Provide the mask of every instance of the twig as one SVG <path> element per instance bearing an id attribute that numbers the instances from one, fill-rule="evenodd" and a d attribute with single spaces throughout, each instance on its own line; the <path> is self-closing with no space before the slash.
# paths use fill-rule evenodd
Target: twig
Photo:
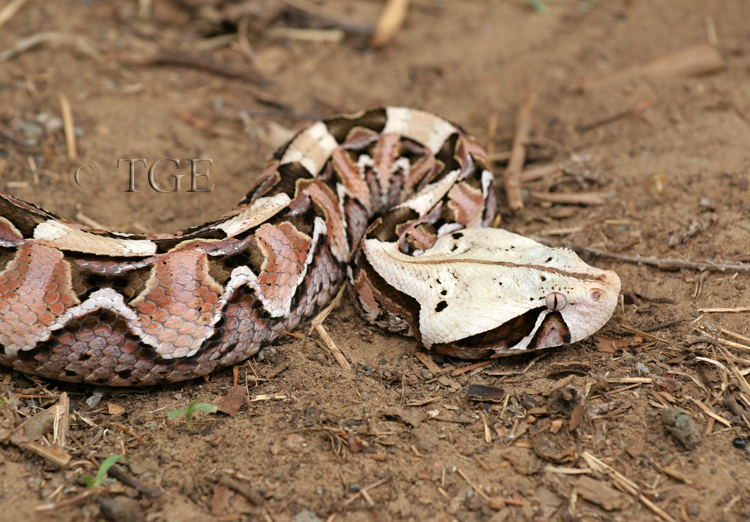
<path id="1" fill-rule="evenodd" d="M 646 64 L 585 81 L 581 87 L 584 90 L 601 87 L 612 82 L 626 80 L 643 76 L 694 76 L 708 74 L 723 69 L 726 65 L 718 50 L 710 45 L 702 44 L 683 49 L 660 57 Z"/>
<path id="2" fill-rule="evenodd" d="M 478 495 L 484 499 L 492 509 L 498 510 L 507 505 L 523 506 L 524 502 L 502 497 L 490 497 L 467 477 L 467 476 L 459 467 L 456 471 Z"/>
<path id="3" fill-rule="evenodd" d="M 156 498 L 162 496 L 162 491 L 157 488 L 147 486 L 137 479 L 127 474 L 116 466 L 113 466 L 108 469 L 107 474 L 114 478 L 124 485 L 131 487 L 150 498 Z"/>
<path id="4" fill-rule="evenodd" d="M 608 252 L 594 248 L 581 246 L 566 242 L 565 246 L 577 252 L 585 252 L 603 258 L 608 258 L 631 263 L 643 264 L 667 270 L 682 269 L 702 270 L 718 272 L 750 272 L 750 263 L 715 262 L 711 261 L 702 262 L 671 258 L 659 258 L 651 256 L 642 256 L 638 255 L 632 256 Z M 706 309 L 698 311 L 741 311 L 745 312 L 750 311 L 750 307 L 740 309 Z"/>
<path id="5" fill-rule="evenodd" d="M 107 486 L 107 487 L 92 488 L 88 489 L 81 493 L 55 503 L 38 505 L 34 509 L 35 512 L 40 512 L 55 511 L 59 509 L 78 502 L 92 496 L 105 494 L 111 492 L 122 492 L 122 489 L 118 487 Z"/>
<path id="6" fill-rule="evenodd" d="M 200 56 L 195 56 L 188 53 L 177 51 L 163 51 L 154 55 L 141 58 L 125 58 L 120 61 L 123 63 L 145 66 L 174 66 L 192 68 L 209 72 L 230 78 L 242 80 L 266 87 L 272 85 L 273 82 L 254 72 L 243 69 L 237 69 L 217 63 L 209 58 Z"/>
<path id="7" fill-rule="evenodd" d="M 409 0 L 388 0 L 386 4 L 383 8 L 379 17 L 375 31 L 370 42 L 371 46 L 376 48 L 384 46 L 392 40 L 404 23 L 408 10 Z"/>
<path id="8" fill-rule="evenodd" d="M 338 27 L 350 34 L 367 36 L 373 34 L 375 28 L 371 25 L 363 25 L 339 19 L 337 14 L 331 13 L 324 13 L 321 7 L 315 4 L 308 2 L 302 2 L 298 0 L 286 0 L 284 3 L 289 14 L 308 19 L 328 27 Z"/>
<path id="9" fill-rule="evenodd" d="M 708 308 L 698 309 L 698 312 L 703 313 L 741 313 L 750 312 L 750 307 L 739 307 L 735 308 Z"/>
<path id="10" fill-rule="evenodd" d="M 495 152 L 495 146 L 494 142 L 497 130 L 498 124 L 499 114 L 496 110 L 489 115 L 488 121 L 487 138 L 485 147 L 488 157 L 492 157 Z"/>
<path id="11" fill-rule="evenodd" d="M 13 17 L 28 0 L 13 0 L 4 7 L 0 13 L 0 27 Z"/>
<path id="12" fill-rule="evenodd" d="M 512 211 L 517 211 L 523 208 L 524 205 L 520 190 L 520 178 L 526 155 L 526 145 L 529 140 L 531 129 L 532 112 L 536 101 L 536 97 L 533 93 L 528 95 L 518 114 L 516 122 L 516 131 L 513 142 L 511 154 L 504 176 L 504 187 L 509 206 Z"/>
<path id="13" fill-rule="evenodd" d="M 601 473 L 608 473 L 610 479 L 614 484 L 627 492 L 636 498 L 654 512 L 659 517 L 668 522 L 678 522 L 662 509 L 640 493 L 638 486 L 636 484 L 590 453 L 586 451 L 581 454 L 591 468 Z"/>
<path id="14" fill-rule="evenodd" d="M 372 484 L 363 488 L 358 492 L 351 496 L 340 505 L 339 509 L 330 515 L 326 520 L 326 522 L 333 522 L 336 518 L 339 512 L 340 512 L 347 506 L 356 500 L 356 499 L 361 497 L 371 508 L 372 506 L 372 499 L 369 495 L 369 491 L 387 482 L 389 479 L 386 478 Z"/>
<path id="15" fill-rule="evenodd" d="M 619 112 L 611 116 L 601 119 L 589 124 L 582 126 L 577 129 L 580 134 L 594 129 L 601 126 L 609 124 L 629 116 L 637 116 L 647 109 L 652 104 L 653 100 L 647 99 L 638 103 L 624 111 Z"/>
<path id="16" fill-rule="evenodd" d="M 63 93 L 58 93 L 58 99 L 60 104 L 62 117 L 64 125 L 64 130 L 68 159 L 74 162 L 77 158 L 77 150 L 74 121 L 69 101 Z"/>
<path id="17" fill-rule="evenodd" d="M 350 369 L 351 367 L 349 363 L 341 351 L 330 337 L 322 324 L 317 324 L 314 328 L 340 366 L 344 369 Z"/>
<path id="18" fill-rule="evenodd" d="M 289 27 L 278 27 L 270 29 L 264 33 L 265 37 L 271 39 L 284 39 L 313 42 L 319 42 L 338 43 L 343 40 L 345 33 L 342 29 L 309 29 Z"/>
<path id="19" fill-rule="evenodd" d="M 480 368 L 493 363 L 497 361 L 494 360 L 487 360 L 467 365 L 458 369 L 451 371 L 451 377 L 455 377 L 475 369 Z"/>
<path id="20" fill-rule="evenodd" d="M 668 345 L 676 349 L 683 349 L 680 345 L 659 337 L 650 334 L 644 331 L 640 330 L 621 324 L 620 323 L 619 327 L 631 333 L 644 337 L 653 341 L 660 342 Z"/>
<path id="21" fill-rule="evenodd" d="M 256 490 L 251 487 L 247 484 L 234 478 L 222 474 L 219 479 L 219 483 L 232 489 L 241 495 L 251 503 L 256 506 L 262 505 L 264 502 L 262 495 Z"/>
<path id="22" fill-rule="evenodd" d="M 74 45 L 78 50 L 100 62 L 104 61 L 102 54 L 85 38 L 64 33 L 58 32 L 46 32 L 44 33 L 39 33 L 18 41 L 12 47 L 0 52 L 0 61 L 7 61 L 16 57 L 21 54 L 42 44 L 55 43 L 57 44 L 62 43 Z"/>
<path id="23" fill-rule="evenodd" d="M 710 408 L 701 401 L 697 399 L 691 397 L 687 397 L 695 403 L 705 414 L 728 427 L 732 427 L 732 423 L 710 410 Z"/>
<path id="24" fill-rule="evenodd" d="M 530 183 L 562 172 L 562 166 L 558 163 L 550 163 L 531 167 L 522 171 L 520 178 L 520 182 L 523 184 Z"/>
<path id="25" fill-rule="evenodd" d="M 565 204 L 594 205 L 604 205 L 607 201 L 607 193 L 595 192 L 571 194 L 555 193 L 532 192 L 530 195 L 534 200 L 545 202 Z"/>
<path id="26" fill-rule="evenodd" d="M 313 318 L 311 322 L 311 328 L 308 335 L 311 334 L 315 326 L 323 324 L 332 311 L 339 307 L 344 293 L 346 290 L 346 285 L 342 285 L 337 294 L 330 304 Z"/>

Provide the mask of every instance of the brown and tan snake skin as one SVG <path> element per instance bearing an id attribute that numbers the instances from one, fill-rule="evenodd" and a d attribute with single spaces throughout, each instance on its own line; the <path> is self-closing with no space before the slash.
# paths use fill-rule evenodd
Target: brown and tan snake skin
<path id="1" fill-rule="evenodd" d="M 502 230 L 484 229 L 495 216 L 495 198 L 490 164 L 483 149 L 459 128 L 432 114 L 410 109 L 386 108 L 319 122 L 303 131 L 274 155 L 246 196 L 231 212 L 211 222 L 172 234 L 141 236 L 97 230 L 68 221 L 8 195 L 0 194 L 0 363 L 19 371 L 57 380 L 116 386 L 141 386 L 194 378 L 248 358 L 330 302 L 347 276 L 355 305 L 369 321 L 395 332 L 415 336 L 424 346 L 460 358 L 499 356 L 577 341 L 601 327 L 611 315 L 620 286 L 616 274 L 585 266 L 571 251 L 549 248 Z"/>

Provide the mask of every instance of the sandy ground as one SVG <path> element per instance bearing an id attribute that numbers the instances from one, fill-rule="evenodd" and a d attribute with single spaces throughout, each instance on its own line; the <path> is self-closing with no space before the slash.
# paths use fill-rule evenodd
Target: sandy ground
<path id="1" fill-rule="evenodd" d="M 505 359 L 465 372 L 463 362 L 436 356 L 424 357 L 413 339 L 384 334 L 358 317 L 346 299 L 325 323 L 329 334 L 351 361 L 351 369 L 343 370 L 314 338 L 290 339 L 237 368 L 245 397 L 237 415 L 197 413 L 192 428 L 166 415 L 201 397 L 213 402 L 232 392 L 232 371 L 152 390 L 108 390 L 93 408 L 85 402 L 97 389 L 38 381 L 1 368 L 0 520 L 232 521 L 545 520 L 619 520 L 740 521 L 750 519 L 750 454 L 740 446 L 750 431 L 750 389 L 745 381 L 750 366 L 748 312 L 700 312 L 707 308 L 748 308 L 750 141 L 750 2 L 667 0 L 549 1 L 543 14 L 519 1 L 415 1 L 392 43 L 373 51 L 367 37 L 383 6 L 378 0 L 254 2 L 242 20 L 214 9 L 216 24 L 179 2 L 154 1 L 150 12 L 140 13 L 137 2 L 41 0 L 26 3 L 0 28 L 0 53 L 32 35 L 51 32 L 66 34 L 0 62 L 0 189 L 71 219 L 92 221 L 115 230 L 163 232 L 194 225 L 222 214 L 241 198 L 271 152 L 292 133 L 317 118 L 382 105 L 412 106 L 434 111 L 462 125 L 497 155 L 496 172 L 502 174 L 522 101 L 533 91 L 537 96 L 527 169 L 555 163 L 563 167 L 524 188 L 527 207 L 512 216 L 501 193 L 502 227 L 555 244 L 572 244 L 620 255 L 620 260 L 586 254 L 589 263 L 617 271 L 623 282 L 622 304 L 598 338 L 543 353 Z M 9 442 L 7 430 L 58 400 L 63 391 L 70 397 L 71 419 L 67 451 L 74 459 L 65 470 Z M 129 175 L 117 158 L 211 158 L 210 192 L 186 192 L 158 193 L 148 187 L 144 168 L 135 171 L 136 192 L 128 192 Z M 86 490 L 79 476 L 92 475 L 108 455 L 125 453 L 130 459 L 119 467 L 134 483 L 105 480 L 114 490 L 42 513 L 33 511 L 40 505 L 65 501 Z M 711 72 L 673 71 L 675 53 L 708 44 L 717 50 L 723 67 Z M 224 68 L 267 78 L 267 84 L 178 65 L 168 52 L 203 57 Z M 665 426 L 663 407 L 683 407 L 688 433 L 701 434 L 700 444 L 689 450 Z M 68 99 L 78 133 L 78 160 L 68 160 L 59 97 Z M 334 19 L 348 31 L 343 41 L 305 41 L 278 28 L 327 29 L 307 36 L 337 37 L 319 15 Z M 595 206 L 543 202 L 535 193 L 572 196 L 593 192 L 603 199 Z M 478 384 L 505 389 L 501 402 L 474 401 L 468 386 Z M 634 256 L 686 261 L 687 268 L 662 269 L 632 262 Z M 69 173 L 94 162 L 102 169 L 101 181 L 83 170 L 76 188 Z M 174 183 L 166 168 L 155 180 L 163 189 Z M 701 271 L 707 261 L 730 269 Z"/>

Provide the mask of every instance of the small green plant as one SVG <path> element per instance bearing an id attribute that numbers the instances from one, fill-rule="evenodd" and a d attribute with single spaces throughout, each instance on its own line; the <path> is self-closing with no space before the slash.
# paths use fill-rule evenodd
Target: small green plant
<path id="1" fill-rule="evenodd" d="M 542 0 L 527 0 L 529 6 L 537 12 L 537 13 L 542 14 L 546 13 L 548 9 L 547 4 Z"/>
<path id="2" fill-rule="evenodd" d="M 199 403 L 203 400 L 208 399 L 208 397 L 201 397 L 191 402 L 186 408 L 184 408 L 168 412 L 168 418 L 173 419 L 177 418 L 184 414 L 186 423 L 188 429 L 192 431 L 192 417 L 195 411 L 201 411 L 207 413 L 213 413 L 217 411 L 217 406 L 207 403 Z"/>
<path id="3" fill-rule="evenodd" d="M 98 488 L 102 486 L 103 481 L 106 476 L 109 469 L 120 459 L 129 460 L 126 456 L 118 454 L 112 454 L 103 461 L 98 470 L 95 479 L 93 479 L 88 475 L 83 475 L 81 478 L 88 488 Z"/>

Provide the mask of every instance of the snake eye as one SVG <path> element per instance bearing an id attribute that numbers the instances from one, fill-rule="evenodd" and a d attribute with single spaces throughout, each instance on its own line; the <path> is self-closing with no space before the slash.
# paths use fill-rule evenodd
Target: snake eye
<path id="1" fill-rule="evenodd" d="M 589 299 L 593 302 L 597 302 L 602 298 L 603 294 L 602 290 L 596 289 L 592 289 L 589 295 Z"/>
<path id="2" fill-rule="evenodd" d="M 553 311 L 559 311 L 563 309 L 567 306 L 567 299 L 564 294 L 558 292 L 554 292 L 547 295 L 546 300 L 546 304 L 547 308 Z"/>

